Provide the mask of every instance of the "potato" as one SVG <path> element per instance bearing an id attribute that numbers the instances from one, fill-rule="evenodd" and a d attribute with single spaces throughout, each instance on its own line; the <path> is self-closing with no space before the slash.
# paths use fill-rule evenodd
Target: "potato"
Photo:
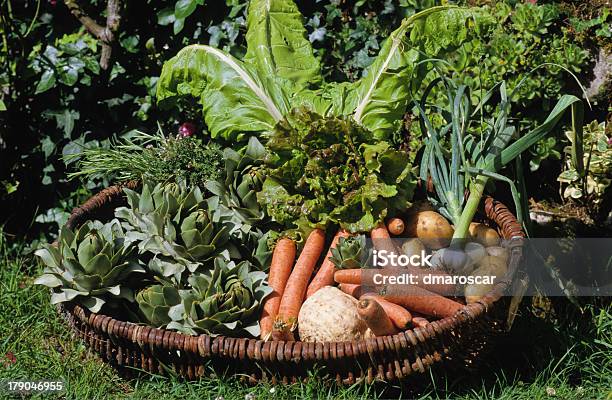
<path id="1" fill-rule="evenodd" d="M 495 276 L 494 282 L 490 284 L 486 283 L 477 284 L 475 283 L 466 285 L 464 289 L 464 295 L 467 303 L 472 303 L 477 301 L 490 291 L 493 287 L 495 282 L 503 275 L 498 273 L 500 269 L 498 264 L 491 263 L 490 260 L 485 260 L 490 256 L 485 256 L 481 261 L 481 265 L 479 268 L 472 272 L 471 276 L 479 276 L 483 277 L 488 276 Z"/>
<path id="2" fill-rule="evenodd" d="M 468 260 L 467 256 L 464 251 L 459 249 L 447 248 L 442 248 L 432 252 L 432 256 L 430 259 L 431 269 L 436 270 L 445 271 L 454 274 L 459 273 L 463 273 Z"/>
<path id="3" fill-rule="evenodd" d="M 419 238 L 427 248 L 434 250 L 449 246 L 454 231 L 449 222 L 443 216 L 436 212 L 432 211 L 422 211 L 411 215 L 406 224 L 407 231 L 410 236 Z"/>
<path id="4" fill-rule="evenodd" d="M 506 248 L 499 246 L 493 246 L 485 248 L 488 255 L 502 259 L 506 263 L 507 263 L 509 256 L 508 251 Z"/>
<path id="5" fill-rule="evenodd" d="M 507 270 L 507 263 L 502 259 L 497 257 L 489 256 L 484 256 L 478 264 L 478 270 L 484 270 L 488 271 L 488 274 L 496 276 L 498 279 L 502 277 L 506 274 Z"/>
<path id="6" fill-rule="evenodd" d="M 466 254 L 463 250 L 451 247 L 443 249 L 442 255 L 442 262 L 446 271 L 453 273 L 462 273 L 468 261 L 468 258 Z"/>
<path id="7" fill-rule="evenodd" d="M 407 240 L 402 244 L 402 251 L 405 255 L 409 256 L 416 255 L 414 254 L 420 255 L 424 250 L 425 252 L 425 247 L 420 239 L 416 238 L 412 238 Z"/>
<path id="8" fill-rule="evenodd" d="M 470 236 L 485 247 L 498 246 L 500 237 L 498 233 L 493 229 L 481 223 L 472 222 L 469 227 Z"/>
<path id="9" fill-rule="evenodd" d="M 470 237 L 473 238 L 477 237 L 476 236 L 476 230 L 483 224 L 476 222 L 471 222 L 468 229 Z"/>
<path id="10" fill-rule="evenodd" d="M 352 341 L 369 338 L 373 336 L 372 332 L 358 314 L 357 306 L 358 300 L 334 287 L 326 286 L 311 296 L 303 303 L 298 316 L 298 331 L 301 340 L 305 342 L 337 342 Z"/>
<path id="11" fill-rule="evenodd" d="M 444 251 L 447 249 L 443 248 L 432 252 L 432 256 L 431 259 L 430 257 L 431 269 L 436 270 L 444 270 L 445 268 L 443 264 L 443 259 Z"/>
<path id="12" fill-rule="evenodd" d="M 484 245 L 483 247 L 480 243 L 472 242 L 468 242 L 464 249 L 468 259 L 465 266 L 464 271 L 467 272 L 471 272 L 478 265 L 482 258 L 487 255 Z"/>

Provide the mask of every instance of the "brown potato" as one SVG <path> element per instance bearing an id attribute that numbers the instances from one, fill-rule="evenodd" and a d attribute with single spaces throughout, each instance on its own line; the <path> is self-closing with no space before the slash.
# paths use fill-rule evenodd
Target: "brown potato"
<path id="1" fill-rule="evenodd" d="M 481 223 L 472 222 L 469 227 L 470 236 L 485 247 L 498 246 L 500 237 L 498 233 L 493 229 Z"/>
<path id="2" fill-rule="evenodd" d="M 425 246 L 431 249 L 438 249 L 449 246 L 454 231 L 450 224 L 443 216 L 436 212 L 432 211 L 423 211 L 414 214 L 410 217 L 406 224 L 407 231 L 410 236 L 419 238 Z"/>
<path id="3" fill-rule="evenodd" d="M 507 249 L 503 247 L 499 246 L 493 246 L 485 248 L 488 255 L 502 259 L 506 263 L 507 263 L 509 255 Z"/>
<path id="4" fill-rule="evenodd" d="M 479 265 L 478 270 L 488 271 L 488 274 L 497 276 L 498 280 L 505 275 L 507 271 L 507 264 L 505 260 L 501 258 L 488 255 L 482 258 L 478 264 Z"/>
<path id="5" fill-rule="evenodd" d="M 482 258 L 487 255 L 484 245 L 483 247 L 480 243 L 474 242 L 469 242 L 465 244 L 464 250 L 468 258 L 468 262 L 466 263 L 464 272 L 470 272 L 478 265 Z"/>
<path id="6" fill-rule="evenodd" d="M 467 303 L 472 303 L 477 301 L 490 291 L 494 286 L 494 285 L 505 273 L 505 264 L 503 270 L 503 272 L 499 263 L 489 260 L 490 256 L 485 256 L 481 261 L 479 268 L 472 272 L 471 276 L 491 277 L 493 283 L 485 283 L 477 284 L 475 283 L 466 285 L 464 289 L 464 295 Z"/>
<path id="7" fill-rule="evenodd" d="M 420 255 L 425 249 L 425 247 L 419 238 L 410 238 L 403 243 L 401 247 L 404 254 L 408 256 L 416 255 Z"/>
<path id="8" fill-rule="evenodd" d="M 482 224 L 477 222 L 471 222 L 468 229 L 469 233 L 469 235 L 473 238 L 477 237 L 476 236 L 476 232 L 479 227 L 483 225 Z"/>

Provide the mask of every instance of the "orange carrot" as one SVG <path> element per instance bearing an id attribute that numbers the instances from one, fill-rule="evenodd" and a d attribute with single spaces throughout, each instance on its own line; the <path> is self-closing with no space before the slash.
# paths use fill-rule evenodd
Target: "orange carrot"
<path id="1" fill-rule="evenodd" d="M 399 218 L 392 218 L 388 221 L 387 226 L 387 228 L 390 234 L 395 235 L 400 235 L 404 232 L 405 228 L 405 224 L 403 220 Z"/>
<path id="2" fill-rule="evenodd" d="M 397 329 L 396 328 L 382 306 L 373 298 L 364 298 L 358 302 L 357 311 L 361 318 L 365 321 L 367 325 L 374 334 L 374 335 L 379 336 L 391 335 L 397 333 Z"/>
<path id="3" fill-rule="evenodd" d="M 260 337 L 264 340 L 269 340 L 277 314 L 282 296 L 293 265 L 295 260 L 296 250 L 296 246 L 293 240 L 286 238 L 282 238 L 277 243 L 274 249 L 268 279 L 268 284 L 274 291 L 264 300 L 262 315 L 260 321 L 261 332 Z"/>
<path id="4" fill-rule="evenodd" d="M 414 311 L 418 313 L 441 318 L 452 316 L 464 307 L 463 305 L 454 301 L 414 285 L 389 285 L 385 288 L 387 290 L 383 296 L 386 300 L 404 307 L 411 311 Z"/>
<path id="5" fill-rule="evenodd" d="M 389 284 L 395 286 L 400 285 L 417 286 L 442 295 L 451 295 L 455 294 L 456 288 L 452 283 L 444 283 L 445 279 L 451 277 L 444 272 L 436 271 L 424 270 L 417 267 L 407 267 L 405 268 L 383 269 L 351 269 L 339 270 L 335 272 L 334 277 L 335 282 L 340 283 L 359 284 L 370 287 Z M 407 281 L 398 281 L 398 279 L 412 276 L 413 282 Z"/>
<path id="6" fill-rule="evenodd" d="M 335 270 L 335 266 L 331 260 L 332 254 L 331 250 L 336 247 L 338 242 L 341 237 L 348 238 L 351 233 L 341 228 L 334 237 L 327 253 L 318 271 L 307 288 L 306 298 L 310 297 L 314 293 L 325 286 L 331 286 L 334 282 L 333 275 Z"/>
<path id="7" fill-rule="evenodd" d="M 370 298 L 376 300 L 382 307 L 387 315 L 392 321 L 394 326 L 401 330 L 407 329 L 412 319 L 412 316 L 410 312 L 401 306 L 390 302 L 386 300 L 382 297 L 374 293 L 365 293 L 359 299 Z"/>
<path id="8" fill-rule="evenodd" d="M 374 248 L 379 252 L 384 251 L 391 253 L 400 254 L 397 250 L 391 238 L 388 230 L 384 223 L 381 222 L 378 226 L 371 231 L 370 234 Z"/>
<path id="9" fill-rule="evenodd" d="M 339 285 L 339 289 L 345 293 L 350 295 L 356 298 L 359 298 L 361 293 L 361 285 L 355 284 L 344 284 L 344 283 Z"/>
<path id="10" fill-rule="evenodd" d="M 412 322 L 413 326 L 415 327 L 424 328 L 429 322 L 428 320 L 422 317 L 413 317 Z"/>
<path id="11" fill-rule="evenodd" d="M 362 269 L 345 269 L 343 270 L 339 270 L 334 273 L 334 281 L 341 284 L 347 284 L 360 285 L 362 282 L 363 276 L 365 276 Z"/>
<path id="12" fill-rule="evenodd" d="M 294 340 L 293 331 L 296 325 L 299 312 L 304 299 L 308 284 L 318 260 L 324 249 L 325 239 L 325 233 L 320 229 L 316 229 L 311 232 L 306 241 L 293 270 L 290 275 L 281 299 L 278 314 L 274 326 L 274 331 L 279 331 L 280 335 L 273 335 L 273 337 L 279 337 L 286 341 Z"/>

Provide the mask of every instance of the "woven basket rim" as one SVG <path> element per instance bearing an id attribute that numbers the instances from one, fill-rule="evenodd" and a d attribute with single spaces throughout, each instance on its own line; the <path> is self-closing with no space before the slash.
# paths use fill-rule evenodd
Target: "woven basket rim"
<path id="1" fill-rule="evenodd" d="M 507 246 L 510 251 L 507 274 L 495 283 L 493 289 L 477 302 L 464 305 L 455 315 L 430 322 L 424 327 L 418 327 L 402 331 L 397 334 L 353 341 L 335 342 L 320 342 L 316 345 L 330 346 L 352 344 L 353 348 L 364 346 L 369 349 L 379 341 L 405 340 L 406 337 L 422 342 L 445 331 L 449 331 L 469 321 L 474 320 L 491 309 L 496 301 L 500 299 L 511 285 L 519 266 L 522 255 L 523 240 L 525 235 L 516 219 L 506 206 L 490 197 L 484 197 L 484 216 L 496 224 L 504 239 L 508 240 Z M 160 346 L 160 336 L 171 338 L 171 342 L 177 344 L 177 349 L 203 354 L 199 343 L 222 343 L 226 339 L 233 341 L 246 341 L 243 349 L 250 348 L 251 342 L 255 342 L 257 348 L 261 345 L 282 349 L 289 344 L 294 348 L 304 346 L 312 346 L 313 356 L 315 343 L 298 341 L 289 342 L 243 337 L 215 336 L 204 334 L 193 336 L 179 332 L 121 320 L 102 314 L 93 313 L 76 303 L 72 302 L 59 305 L 60 308 L 76 317 L 82 322 L 93 327 L 97 326 L 104 331 L 114 329 L 113 336 L 143 345 Z M 110 203 L 118 201 L 123 196 L 123 187 L 134 188 L 140 183 L 131 181 L 126 184 L 111 186 L 94 195 L 83 204 L 72 211 L 66 226 L 73 228 L 88 220 L 91 213 Z"/>

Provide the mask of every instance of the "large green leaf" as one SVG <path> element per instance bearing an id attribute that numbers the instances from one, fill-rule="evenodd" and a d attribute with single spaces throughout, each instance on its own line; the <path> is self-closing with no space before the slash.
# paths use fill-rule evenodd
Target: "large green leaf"
<path id="1" fill-rule="evenodd" d="M 254 68 L 215 48 L 203 45 L 192 45 L 184 48 L 174 57 L 165 63 L 157 87 L 157 98 L 162 104 L 182 96 L 191 96 L 200 100 L 205 121 L 213 137 L 221 136 L 230 140 L 241 139 L 242 135 L 252 133 L 256 134 L 270 130 L 289 108 L 285 90 L 274 77 L 262 77 Z"/>
<path id="2" fill-rule="evenodd" d="M 290 0 L 254 0 L 250 2 L 247 20 L 247 50 L 244 60 L 248 65 L 255 65 L 260 72 L 264 75 L 276 76 L 291 80 L 298 90 L 310 85 L 315 85 L 321 82 L 320 65 L 318 60 L 314 57 L 312 47 L 306 37 L 303 18 L 294 2 Z"/>
<path id="3" fill-rule="evenodd" d="M 315 90 L 307 89 L 303 89 L 293 95 L 291 99 L 291 108 L 294 109 L 305 108 L 315 112 L 320 115 L 324 116 L 339 115 L 348 115 L 352 110 L 347 114 L 335 112 L 334 107 L 335 105 L 332 101 L 329 93 L 326 93 L 325 88 Z"/>
<path id="4" fill-rule="evenodd" d="M 415 21 L 430 14 L 446 10 L 452 6 L 439 6 L 430 8 L 403 20 L 401 25 L 387 38 L 374 62 L 365 71 L 366 75 L 355 84 L 353 89 L 356 94 L 356 102 L 353 117 L 355 121 L 372 131 L 377 138 L 385 138 L 397 129 L 404 111 L 410 98 L 410 79 L 420 55 L 417 49 L 413 48 L 407 36 L 409 30 Z"/>
<path id="5" fill-rule="evenodd" d="M 337 109 L 344 111 L 354 105 L 353 118 L 359 123 L 373 132 L 376 138 L 383 139 L 388 138 L 399 126 L 406 107 L 412 96 L 411 90 L 413 86 L 420 84 L 427 71 L 419 62 L 428 58 L 442 56 L 445 52 L 453 50 L 467 39 L 471 30 L 477 33 L 481 31 L 481 25 L 487 24 L 490 20 L 485 14 L 477 9 L 458 8 L 453 6 L 440 6 L 427 9 L 404 20 L 399 28 L 395 30 L 385 42 L 374 62 L 367 68 L 365 76 L 346 91 L 343 87 L 331 87 L 332 98 L 343 100 L 343 106 Z"/>
<path id="6" fill-rule="evenodd" d="M 578 107 L 582 107 L 581 100 L 573 95 L 563 95 L 559 100 L 544 122 L 533 130 L 529 132 L 502 150 L 499 156 L 487 161 L 485 168 L 490 171 L 497 171 L 503 166 L 515 159 L 519 155 L 535 144 L 547 135 L 556 125 L 563 116 L 566 110 L 574 104 Z"/>

